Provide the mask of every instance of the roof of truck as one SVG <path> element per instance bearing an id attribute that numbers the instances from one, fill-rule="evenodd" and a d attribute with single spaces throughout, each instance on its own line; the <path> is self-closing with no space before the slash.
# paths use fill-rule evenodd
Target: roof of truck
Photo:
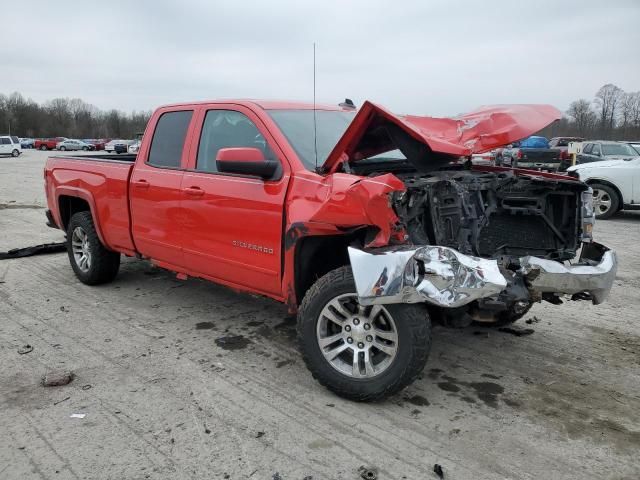
<path id="1" fill-rule="evenodd" d="M 314 109 L 314 103 L 293 101 L 273 100 L 245 99 L 213 99 L 211 100 L 188 102 L 182 102 L 164 105 L 161 107 L 168 107 L 187 106 L 209 104 L 215 103 L 220 104 L 252 104 L 257 106 L 266 110 L 285 110 L 289 109 L 308 110 Z M 316 104 L 315 109 L 319 110 L 354 111 L 351 109 L 342 108 L 338 105 L 324 104 Z"/>

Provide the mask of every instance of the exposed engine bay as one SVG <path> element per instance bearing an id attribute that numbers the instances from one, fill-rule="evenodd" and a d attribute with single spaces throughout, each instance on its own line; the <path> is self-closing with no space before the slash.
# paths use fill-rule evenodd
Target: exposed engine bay
<path id="1" fill-rule="evenodd" d="M 580 221 L 580 194 L 588 187 L 576 182 L 544 179 L 533 176 L 517 176 L 512 172 L 483 172 L 458 170 L 460 171 L 436 171 L 429 174 L 398 175 L 405 183 L 408 190 L 392 194 L 393 207 L 409 235 L 411 243 L 418 245 L 437 245 L 451 247 L 465 254 L 508 261 L 509 257 L 520 257 L 528 255 L 562 261 L 574 258 L 579 247 Z"/>

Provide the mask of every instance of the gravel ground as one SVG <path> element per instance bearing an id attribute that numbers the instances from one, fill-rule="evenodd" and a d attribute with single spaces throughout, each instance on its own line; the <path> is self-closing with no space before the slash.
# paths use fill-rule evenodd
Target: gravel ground
<path id="1" fill-rule="evenodd" d="M 423 377 L 397 396 L 379 404 L 357 404 L 339 399 L 315 383 L 302 363 L 294 342 L 294 323 L 280 304 L 196 280 L 183 281 L 142 261 L 125 259 L 116 282 L 102 287 L 86 287 L 75 279 L 65 253 L 0 261 L 0 479 L 56 478 L 169 479 L 358 479 L 361 465 L 377 470 L 378 479 L 434 479 L 433 464 L 441 464 L 447 479 L 511 478 L 640 479 L 640 331 L 638 311 L 640 307 L 640 212 L 627 212 L 596 225 L 596 238 L 619 251 L 620 269 L 609 301 L 599 306 L 577 302 L 558 306 L 538 303 L 517 326 L 535 329 L 533 334 L 521 337 L 477 328 L 454 330 L 435 328 L 432 353 Z M 64 238 L 61 232 L 45 227 L 42 169 L 47 154 L 28 150 L 20 159 L 0 158 L 0 251 Z M 74 371 L 75 379 L 66 386 L 42 387 L 42 376 L 60 369 Z M 246 341 L 218 347 L 216 338 L 241 334 Z M 29 354 L 17 353 L 26 343 L 34 348 Z"/>

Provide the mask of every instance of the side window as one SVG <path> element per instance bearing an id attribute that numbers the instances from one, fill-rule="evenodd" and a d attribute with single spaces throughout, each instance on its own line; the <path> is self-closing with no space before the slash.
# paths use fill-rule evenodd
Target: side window
<path id="1" fill-rule="evenodd" d="M 11 140 L 7 137 L 4 137 L 2 138 L 0 143 L 3 144 L 8 145 L 6 144 L 11 144 Z"/>
<path id="2" fill-rule="evenodd" d="M 187 131 L 194 111 L 177 111 L 162 114 L 155 128 L 151 144 L 149 156 L 146 162 L 152 165 L 162 167 L 180 167 L 181 159 Z"/>
<path id="3" fill-rule="evenodd" d="M 247 147 L 258 148 L 263 152 L 265 159 L 275 160 L 275 155 L 267 144 L 266 140 L 255 125 L 247 116 L 240 112 L 229 110 L 208 110 L 204 121 L 199 144 L 196 166 L 196 170 L 206 172 L 217 172 L 216 157 L 219 150 L 223 148 L 238 147 Z"/>
<path id="4" fill-rule="evenodd" d="M 593 144 L 589 143 L 590 144 L 586 144 L 582 150 L 582 153 L 588 154 L 592 154 L 591 153 L 593 147 Z"/>
<path id="5" fill-rule="evenodd" d="M 594 155 L 601 155 L 601 148 L 599 144 L 594 144 L 593 147 L 591 154 Z"/>

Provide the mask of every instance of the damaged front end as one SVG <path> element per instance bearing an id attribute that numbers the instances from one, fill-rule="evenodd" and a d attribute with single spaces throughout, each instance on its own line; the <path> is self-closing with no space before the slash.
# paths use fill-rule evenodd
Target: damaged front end
<path id="1" fill-rule="evenodd" d="M 606 298 L 614 281 L 617 267 L 617 260 L 614 252 L 599 244 L 593 243 L 585 247 L 577 264 L 566 266 L 556 261 L 527 256 L 512 260 L 510 270 L 495 259 L 485 259 L 463 254 L 451 248 L 434 246 L 408 247 L 391 247 L 367 251 L 349 247 L 349 255 L 359 298 L 362 304 L 414 303 L 425 302 L 437 307 L 456 308 L 475 303 L 473 311 L 497 312 L 512 309 L 535 300 L 548 299 L 555 304 L 560 295 L 571 295 L 574 300 L 591 299 L 594 304 L 599 304 Z"/>

